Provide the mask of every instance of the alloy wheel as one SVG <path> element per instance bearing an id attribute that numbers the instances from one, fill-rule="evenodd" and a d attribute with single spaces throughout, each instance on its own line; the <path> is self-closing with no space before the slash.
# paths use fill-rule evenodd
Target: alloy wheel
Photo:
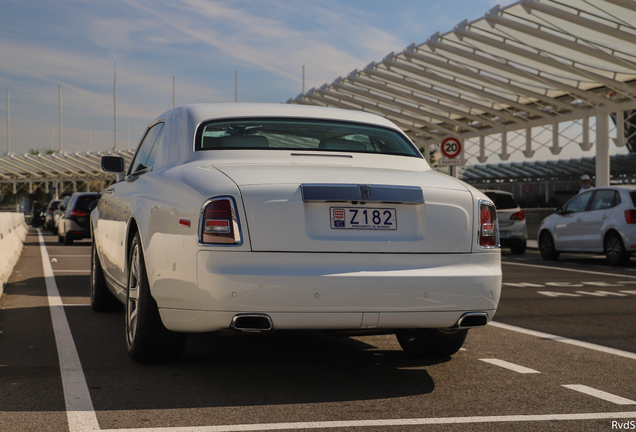
<path id="1" fill-rule="evenodd" d="M 135 244 L 132 254 L 129 281 L 128 286 L 127 307 L 126 309 L 127 331 L 128 342 L 130 346 L 135 339 L 137 331 L 138 321 L 139 291 L 139 279 L 140 269 L 138 245 Z"/>

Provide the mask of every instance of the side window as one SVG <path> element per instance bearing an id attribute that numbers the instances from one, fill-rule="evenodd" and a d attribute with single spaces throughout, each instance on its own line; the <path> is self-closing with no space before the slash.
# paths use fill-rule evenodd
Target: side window
<path id="1" fill-rule="evenodd" d="M 154 145 L 163 128 L 164 123 L 158 123 L 148 130 L 138 149 L 136 154 L 132 162 L 128 173 L 129 175 L 146 169 L 151 167 L 154 160 L 152 160 L 150 165 L 148 165 L 149 157 L 152 151 Z"/>
<path id="2" fill-rule="evenodd" d="M 564 209 L 563 214 L 583 212 L 586 208 L 588 202 L 592 194 L 592 191 L 586 192 L 578 195 L 572 199 L 565 205 Z"/>
<path id="3" fill-rule="evenodd" d="M 158 135 L 148 157 L 148 159 L 145 165 L 148 167 L 153 167 L 155 166 L 155 162 L 158 151 L 161 146 L 163 141 L 162 136 L 163 138 L 162 130 L 163 132 L 163 125 L 161 125 L 162 127 Z"/>
<path id="4" fill-rule="evenodd" d="M 618 194 L 613 190 L 597 190 L 592 201 L 590 209 L 591 211 L 596 210 L 600 210 L 612 208 L 620 203 L 620 198 L 616 196 Z"/>

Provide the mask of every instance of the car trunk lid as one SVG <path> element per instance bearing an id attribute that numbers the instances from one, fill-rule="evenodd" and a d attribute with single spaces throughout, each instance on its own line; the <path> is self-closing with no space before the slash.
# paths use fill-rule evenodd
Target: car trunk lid
<path id="1" fill-rule="evenodd" d="M 252 250 L 274 252 L 437 253 L 470 253 L 474 236 L 472 223 L 473 205 L 472 195 L 464 185 L 451 177 L 431 171 L 420 159 L 400 158 L 404 169 L 396 169 L 394 164 L 362 157 L 362 163 L 332 161 L 328 164 L 301 163 L 231 163 L 213 165 L 236 183 L 240 190 L 245 209 Z M 334 215 L 344 216 L 345 222 L 359 222 L 355 229 L 350 223 L 335 227 Z"/>

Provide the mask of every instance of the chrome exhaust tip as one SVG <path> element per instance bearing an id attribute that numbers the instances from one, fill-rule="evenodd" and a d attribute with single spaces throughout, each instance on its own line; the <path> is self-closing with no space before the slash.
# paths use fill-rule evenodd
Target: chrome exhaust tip
<path id="1" fill-rule="evenodd" d="M 247 332 L 268 332 L 273 330 L 273 324 L 271 318 L 265 314 L 238 314 L 233 317 L 230 327 L 238 331 Z"/>
<path id="2" fill-rule="evenodd" d="M 488 322 L 488 314 L 484 312 L 470 312 L 462 315 L 458 321 L 456 327 L 460 329 L 466 329 L 486 326 Z"/>

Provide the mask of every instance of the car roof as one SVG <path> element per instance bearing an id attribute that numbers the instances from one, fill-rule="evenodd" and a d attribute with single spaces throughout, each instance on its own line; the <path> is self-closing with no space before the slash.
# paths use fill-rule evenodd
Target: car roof
<path id="1" fill-rule="evenodd" d="M 506 191 L 491 189 L 487 189 L 482 192 L 487 193 L 496 193 L 503 194 L 514 195 L 513 193 Z"/>
<path id="2" fill-rule="evenodd" d="M 215 152 L 197 152 L 194 145 L 196 132 L 201 124 L 216 120 L 251 119 L 274 119 L 278 118 L 295 119 L 330 120 L 344 122 L 351 122 L 387 128 L 396 132 L 408 139 L 405 133 L 389 120 L 374 114 L 351 110 L 293 104 L 251 103 L 221 103 L 217 104 L 200 104 L 188 105 L 174 108 L 165 112 L 151 123 L 150 127 L 154 127 L 159 122 L 165 123 L 162 132 L 162 142 L 169 142 L 169 145 L 160 146 L 154 162 L 164 166 L 173 166 L 197 159 L 207 159 L 216 157 Z"/>
<path id="3" fill-rule="evenodd" d="M 257 117 L 262 118 L 282 117 L 287 118 L 309 118 L 344 121 L 359 122 L 387 127 L 400 130 L 395 124 L 381 116 L 354 110 L 349 110 L 334 108 L 293 104 L 257 103 L 216 103 L 212 104 L 196 104 L 177 107 L 167 111 L 157 118 L 155 122 L 175 115 L 188 118 L 193 124 L 198 124 L 204 121 L 217 119 Z"/>

